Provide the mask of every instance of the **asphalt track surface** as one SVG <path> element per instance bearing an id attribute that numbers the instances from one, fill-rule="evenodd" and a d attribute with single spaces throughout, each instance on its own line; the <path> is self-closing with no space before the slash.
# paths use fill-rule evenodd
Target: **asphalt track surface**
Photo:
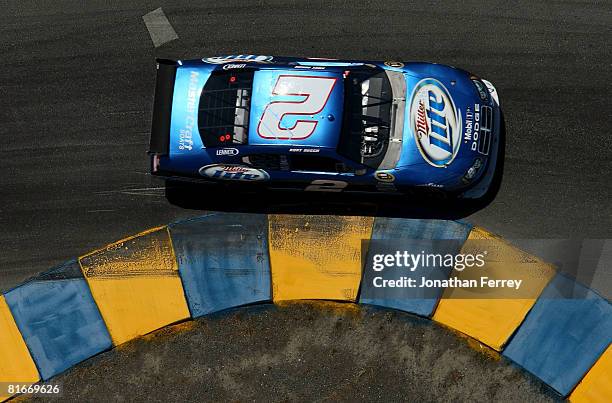
<path id="1" fill-rule="evenodd" d="M 146 152 L 150 124 L 155 73 L 154 57 L 193 58 L 208 55 L 244 53 L 385 60 L 424 60 L 459 66 L 492 81 L 498 89 L 506 119 L 507 132 L 504 180 L 496 199 L 488 206 L 465 219 L 509 238 L 612 238 L 610 109 L 612 73 L 610 52 L 612 13 L 611 2 L 449 2 L 372 1 L 360 3 L 340 1 L 295 2 L 289 1 L 258 2 L 124 1 L 111 5 L 106 1 L 13 1 L 0 4 L 0 182 L 1 194 L 0 205 L 0 290 L 4 291 L 36 273 L 65 260 L 144 229 L 202 213 L 168 204 L 162 182 L 149 177 Z M 253 202 L 277 212 L 359 214 L 376 212 L 376 207 L 330 203 L 322 194 L 320 202 L 299 205 L 285 196 Z M 180 38 L 155 49 L 141 16 L 161 6 Z M 210 207 L 235 209 L 236 201 L 212 194 Z M 419 209 L 398 206 L 397 216 L 419 216 Z"/>

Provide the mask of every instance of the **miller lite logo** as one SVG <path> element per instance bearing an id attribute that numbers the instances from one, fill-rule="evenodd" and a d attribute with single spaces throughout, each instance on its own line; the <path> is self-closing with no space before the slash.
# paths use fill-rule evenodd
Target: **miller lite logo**
<path id="1" fill-rule="evenodd" d="M 259 63 L 269 63 L 273 60 L 273 56 L 259 55 L 229 55 L 225 56 L 220 56 L 205 58 L 202 59 L 202 61 L 212 64 L 221 64 L 233 62 L 234 63 L 244 63 L 248 62 Z"/>
<path id="2" fill-rule="evenodd" d="M 199 170 L 200 175 L 213 179 L 224 180 L 249 181 L 264 181 L 269 179 L 268 173 L 264 170 L 252 168 L 246 166 L 226 164 L 214 164 L 201 167 Z"/>
<path id="3" fill-rule="evenodd" d="M 437 167 L 443 167 L 451 163 L 457 154 L 460 146 L 461 132 L 460 116 L 457 112 L 452 97 L 442 83 L 432 78 L 426 78 L 417 83 L 413 92 L 410 105 L 410 124 L 413 131 L 417 147 L 425 160 L 431 165 Z"/>

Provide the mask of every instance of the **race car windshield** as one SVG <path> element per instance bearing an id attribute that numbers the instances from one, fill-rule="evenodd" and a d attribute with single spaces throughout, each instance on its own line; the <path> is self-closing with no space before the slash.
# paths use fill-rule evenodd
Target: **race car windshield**
<path id="1" fill-rule="evenodd" d="M 391 108 L 393 101 L 392 89 L 387 76 L 382 68 L 364 67 L 345 72 L 345 110 L 343 128 L 338 147 L 338 153 L 351 160 L 375 169 L 379 167 L 385 156 L 389 141 L 391 121 Z"/>
<path id="2" fill-rule="evenodd" d="M 201 95 L 198 114 L 198 127 L 204 146 L 209 147 L 235 146 L 247 143 L 250 105 L 254 71 L 249 69 L 248 71 L 225 71 L 213 72 L 203 88 Z"/>

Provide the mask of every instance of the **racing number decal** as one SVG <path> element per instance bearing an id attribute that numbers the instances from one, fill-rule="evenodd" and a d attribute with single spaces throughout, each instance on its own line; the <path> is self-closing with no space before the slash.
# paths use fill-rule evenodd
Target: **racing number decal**
<path id="1" fill-rule="evenodd" d="M 272 101 L 265 108 L 257 128 L 258 135 L 263 138 L 270 139 L 298 140 L 307 138 L 313 133 L 318 123 L 316 119 L 310 116 L 321 112 L 325 106 L 338 79 L 331 77 L 297 76 L 285 75 L 280 75 L 272 91 L 272 95 L 292 96 L 299 99 L 292 101 Z M 292 127 L 281 127 L 281 124 L 286 115 L 305 115 L 304 119 L 298 119 Z"/>
<path id="2" fill-rule="evenodd" d="M 336 192 L 340 192 L 349 185 L 348 183 L 343 181 L 327 180 L 315 180 L 303 190 L 308 191 L 315 191 Z"/>

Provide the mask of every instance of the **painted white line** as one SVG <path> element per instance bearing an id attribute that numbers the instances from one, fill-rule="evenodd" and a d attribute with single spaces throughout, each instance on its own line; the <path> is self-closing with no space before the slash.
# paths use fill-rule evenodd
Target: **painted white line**
<path id="1" fill-rule="evenodd" d="M 144 188 L 128 188 L 116 190 L 102 191 L 98 192 L 94 192 L 94 194 L 102 196 L 106 196 L 114 194 L 130 195 L 141 196 L 150 196 L 154 197 L 163 196 L 165 193 L 165 187 L 146 187 Z"/>
<path id="2" fill-rule="evenodd" d="M 148 30 L 153 43 L 155 47 L 158 47 L 173 40 L 178 39 L 178 36 L 163 11 L 161 7 L 144 15 L 143 18 L 145 24 Z"/>

